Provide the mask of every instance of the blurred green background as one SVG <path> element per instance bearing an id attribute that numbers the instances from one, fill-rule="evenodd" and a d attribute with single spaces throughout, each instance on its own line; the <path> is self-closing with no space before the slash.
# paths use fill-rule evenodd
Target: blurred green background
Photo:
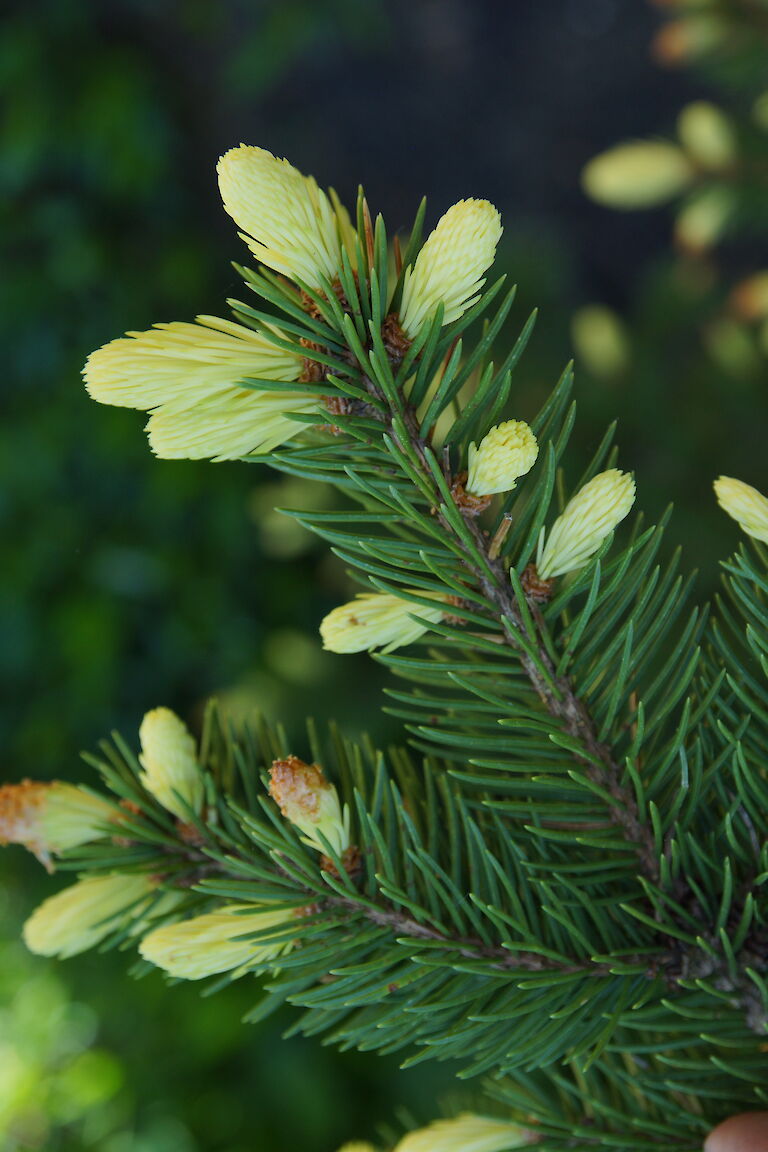
<path id="1" fill-rule="evenodd" d="M 168 0 L 40 0 L 4 5 L 0 41 L 0 311 L 6 399 L 0 477 L 3 555 L 0 571 L 0 729 L 3 779 L 83 777 L 77 754 L 115 726 L 134 742 L 142 712 L 163 702 L 194 722 L 204 697 L 215 692 L 234 716 L 259 708 L 297 732 L 307 711 L 386 740 L 395 733 L 378 709 L 382 678 L 371 660 L 323 654 L 316 624 L 347 590 L 343 569 L 303 531 L 271 509 L 328 501 L 328 494 L 244 465 L 153 461 L 136 413 L 99 407 L 87 399 L 78 373 L 88 351 L 125 330 L 222 310 L 225 297 L 242 291 L 229 262 L 246 254 L 218 200 L 214 168 L 219 153 L 242 140 L 268 147 L 351 199 L 360 180 L 392 229 L 408 224 L 422 194 L 428 193 L 430 222 L 461 196 L 487 196 L 500 207 L 506 227 L 498 262 L 520 285 L 517 326 L 535 303 L 542 308 L 537 334 L 519 371 L 514 414 L 530 417 L 577 344 L 581 421 L 572 452 L 574 472 L 617 414 L 623 465 L 637 471 L 643 504 L 653 516 L 674 499 L 673 529 L 708 591 L 736 535 L 712 507 L 711 479 L 724 470 L 765 488 L 766 360 L 755 333 L 729 312 L 731 283 L 768 264 L 765 171 L 718 254 L 680 255 L 670 245 L 670 213 L 614 214 L 589 202 L 579 188 L 580 169 L 593 154 L 624 138 L 669 132 L 682 103 L 705 96 L 748 118 L 768 74 L 768 50 L 728 53 L 697 68 L 664 69 L 648 50 L 662 17 L 649 6 L 610 0 L 554 0 L 546 5 L 475 0 Z M 4 1149 L 103 1149 L 107 1152 L 331 1152 L 346 1138 L 371 1136 L 403 1106 L 420 1122 L 434 1115 L 451 1070 L 399 1073 L 396 1063 L 279 1039 L 290 1013 L 257 1029 L 238 1022 L 254 996 L 245 983 L 206 1001 L 194 986 L 166 990 L 159 975 L 134 984 L 125 976 L 126 958 L 90 956 L 58 966 L 29 957 L 16 938 L 32 903 L 58 887 L 15 848 L 0 860 L 0 1142 Z M 768 162 L 768 130 L 753 127 L 750 146 Z"/>

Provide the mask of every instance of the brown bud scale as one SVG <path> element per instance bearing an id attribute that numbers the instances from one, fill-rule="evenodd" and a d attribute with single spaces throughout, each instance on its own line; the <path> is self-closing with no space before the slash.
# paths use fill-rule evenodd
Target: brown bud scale
<path id="1" fill-rule="evenodd" d="M 342 857 L 342 863 L 348 875 L 353 877 L 361 872 L 362 864 L 362 858 L 359 848 L 355 845 L 351 845 L 344 850 Z M 323 853 L 320 858 L 320 865 L 322 869 L 338 879 L 339 871 L 333 861 Z"/>
<path id="2" fill-rule="evenodd" d="M 381 327 L 382 342 L 392 365 L 396 367 L 402 362 L 412 342 L 405 334 L 400 324 L 398 315 L 391 313 L 385 317 Z"/>
<path id="3" fill-rule="evenodd" d="M 446 612 L 443 615 L 443 621 L 448 624 L 456 626 L 463 626 L 466 622 L 463 618 Z M 446 604 L 459 608 L 468 606 L 464 600 L 458 596 L 454 595 L 446 598 Z"/>
<path id="4" fill-rule="evenodd" d="M 551 597 L 555 583 L 554 579 L 545 580 L 539 577 L 535 563 L 530 563 L 523 572 L 521 579 L 521 584 L 528 599 L 536 603 L 547 603 Z"/>
<path id="5" fill-rule="evenodd" d="M 0 789 L 0 845 L 12 842 L 26 844 L 31 848 L 38 842 L 35 833 L 35 819 L 44 804 L 46 791 L 51 787 L 49 783 L 32 781 L 24 778 L 20 783 L 3 785 Z"/>
<path id="6" fill-rule="evenodd" d="M 303 366 L 298 378 L 299 382 L 311 384 L 321 382 L 325 377 L 325 367 L 319 362 L 307 356 L 303 361 Z M 300 345 L 310 351 L 322 351 L 322 346 L 303 337 L 299 341 Z"/>
<path id="7" fill-rule="evenodd" d="M 284 817 L 289 818 L 288 806 L 294 805 L 310 819 L 318 813 L 320 792 L 331 787 L 324 775 L 322 768 L 316 764 L 309 765 L 296 756 L 291 755 L 283 759 L 274 760 L 270 771 L 270 794 L 279 806 Z"/>
<path id="8" fill-rule="evenodd" d="M 468 477 L 468 473 L 464 471 L 456 475 L 451 486 L 451 494 L 457 507 L 468 516 L 477 517 L 490 505 L 492 499 L 491 495 L 477 495 L 467 492 L 465 487 Z"/>

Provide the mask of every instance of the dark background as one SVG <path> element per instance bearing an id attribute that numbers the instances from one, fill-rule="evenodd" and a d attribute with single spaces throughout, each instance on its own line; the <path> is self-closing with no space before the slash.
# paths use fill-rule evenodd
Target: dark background
<path id="1" fill-rule="evenodd" d="M 116 726 L 134 743 L 142 712 L 164 702 L 194 723 L 204 697 L 215 692 L 234 716 L 260 709 L 299 732 L 307 711 L 386 739 L 395 733 L 377 709 L 382 676 L 365 657 L 344 660 L 321 652 L 316 625 L 348 589 L 342 568 L 272 506 L 327 501 L 328 494 L 245 465 L 153 461 L 136 413 L 97 407 L 86 396 L 78 373 L 89 351 L 126 330 L 225 309 L 225 297 L 243 292 L 230 263 L 247 255 L 217 197 L 215 162 L 240 140 L 270 148 L 353 202 L 359 181 L 392 230 L 408 225 L 424 192 L 431 222 L 461 196 L 484 196 L 497 203 L 506 226 L 498 263 L 521 287 L 513 321 L 519 328 L 534 303 L 542 307 L 537 333 L 519 372 L 514 414 L 531 416 L 571 354 L 570 317 L 586 303 L 605 303 L 622 318 L 630 351 L 628 367 L 609 379 L 578 374 L 582 421 L 573 448 L 574 471 L 614 416 L 620 416 L 621 463 L 637 472 L 642 501 L 654 517 L 672 499 L 681 506 L 672 531 L 703 570 L 702 591 L 716 582 L 715 562 L 736 540 L 712 507 L 710 479 L 723 469 L 760 485 L 766 411 L 764 361 L 728 371 L 706 354 L 706 328 L 724 302 L 724 280 L 768 263 L 765 241 L 736 235 L 720 260 L 682 266 L 671 251 L 669 212 L 612 213 L 589 202 L 579 188 L 580 169 L 591 156 L 620 139 L 670 132 L 680 105 L 701 95 L 744 103 L 738 89 L 707 74 L 660 69 L 648 51 L 660 14 L 638 0 L 551 0 L 540 4 L 459 0 L 328 0 L 125 2 L 54 0 L 8 5 L 0 34 L 0 311 L 5 397 L 0 473 L 0 659 L 2 776 L 83 777 L 77 754 Z M 394 1063 L 278 1038 L 293 1016 L 255 1030 L 238 1023 L 254 996 L 246 984 L 206 1001 L 194 986 L 166 990 L 158 974 L 136 985 L 126 977 L 126 957 L 88 957 L 60 966 L 29 959 L 14 939 L 33 902 L 56 888 L 14 848 L 3 861 L 6 986 L 0 992 L 20 1084 L 0 1104 L 2 1147 L 154 1152 L 254 1152 L 292 1148 L 330 1152 L 345 1138 L 371 1136 L 404 1103 L 417 1121 L 430 1119 L 449 1083 L 449 1069 L 399 1073 Z M 24 1012 L 39 1021 L 32 1040 Z"/>

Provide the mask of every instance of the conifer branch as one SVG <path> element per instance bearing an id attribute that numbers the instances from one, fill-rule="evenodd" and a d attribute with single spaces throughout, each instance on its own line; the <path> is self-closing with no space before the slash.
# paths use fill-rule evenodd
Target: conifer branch
<path id="1" fill-rule="evenodd" d="M 653 883 L 658 883 L 660 873 L 652 829 L 640 819 L 634 792 L 624 784 L 622 771 L 606 745 L 598 740 L 593 719 L 566 676 L 557 676 L 547 646 L 540 635 L 546 627 L 535 598 L 525 593 L 527 605 L 537 629 L 535 640 L 538 653 L 538 664 L 522 649 L 515 634 L 523 628 L 520 609 L 515 599 L 503 560 L 492 554 L 493 546 L 472 515 L 457 502 L 466 531 L 471 535 L 473 547 L 468 548 L 442 510 L 443 497 L 433 478 L 434 456 L 429 442 L 422 436 L 414 407 L 406 399 L 398 413 L 392 412 L 384 392 L 366 375 L 365 386 L 378 403 L 368 411 L 372 417 L 387 421 L 389 432 L 401 448 L 412 453 L 420 463 L 424 484 L 432 490 L 434 512 L 445 532 L 456 538 L 464 553 L 464 565 L 468 574 L 498 611 L 505 641 L 517 651 L 526 675 L 546 709 L 584 749 L 584 757 L 577 757 L 591 780 L 611 796 L 610 819 L 636 848 L 643 875 Z M 407 442 L 401 443 L 400 426 L 406 430 Z M 388 418 L 381 411 L 386 405 L 389 409 Z"/>
<path id="2" fill-rule="evenodd" d="M 263 268 L 243 275 L 265 309 L 233 303 L 238 322 L 205 316 L 116 340 L 90 357 L 85 380 L 96 399 L 149 411 L 149 440 L 158 455 L 258 460 L 354 496 L 358 509 L 290 513 L 332 545 L 370 591 L 330 611 L 319 628 L 331 652 L 375 652 L 417 686 L 391 695 L 425 761 L 396 748 L 388 756 L 307 725 L 312 764 L 299 759 L 265 723 L 238 736 L 209 712 L 200 745 L 169 709 L 154 709 L 141 724 L 139 757 L 117 739 L 97 763 L 107 794 L 63 784 L 9 786 L 0 807 L 0 839 L 23 843 L 50 867 L 55 857 L 86 875 L 33 912 L 24 935 L 34 951 L 67 956 L 94 945 L 138 941 L 142 960 L 184 980 L 261 973 L 270 979 L 253 1020 L 286 1000 L 306 1010 L 298 1028 L 362 1048 L 462 1062 L 463 1075 L 491 1074 L 527 1131 L 532 1116 L 546 1152 L 598 1141 L 602 1147 L 684 1149 L 700 1145 L 699 1095 L 714 1120 L 724 1071 L 730 1100 L 753 1106 L 766 1098 L 755 1078 L 768 1011 L 765 914 L 758 897 L 768 871 L 765 719 L 768 715 L 765 576 L 742 556 L 734 568 L 713 651 L 701 654 L 707 614 L 695 608 L 678 627 L 690 584 L 672 561 L 656 564 L 663 526 L 633 532 L 627 547 L 608 556 L 611 534 L 635 504 L 635 478 L 615 467 L 610 429 L 562 512 L 549 524 L 552 491 L 573 420 L 567 372 L 532 424 L 503 418 L 514 368 L 531 331 L 531 319 L 496 372 L 489 356 L 515 296 L 509 291 L 472 345 L 462 335 L 500 293 L 502 280 L 483 291 L 501 231 L 499 215 L 487 201 L 462 201 L 448 211 L 422 245 L 420 210 L 407 249 L 390 262 L 383 219 L 373 222 L 361 191 L 356 230 L 344 207 L 287 163 L 245 145 L 221 158 L 221 195 Z M 717 495 L 750 535 L 768 542 L 768 499 L 723 477 Z M 426 654 L 390 655 L 431 633 L 441 638 Z M 496 530 L 485 532 L 477 518 L 503 493 Z"/>
<path id="3" fill-rule="evenodd" d="M 626 971 L 631 969 L 651 982 L 662 981 L 671 992 L 695 980 L 714 979 L 721 992 L 731 994 L 744 1011 L 748 1028 L 761 1036 L 766 1032 L 766 1014 L 759 991 L 745 973 L 750 968 L 761 970 L 766 941 L 757 941 L 743 949 L 737 974 L 722 958 L 716 956 L 717 939 L 707 939 L 708 953 L 697 947 L 691 947 L 659 930 L 659 948 L 650 947 L 646 952 L 620 951 L 582 961 L 483 941 L 480 937 L 446 933 L 403 913 L 388 901 L 367 896 L 318 894 L 317 885 L 307 885 L 296 891 L 296 899 L 305 899 L 313 917 L 328 913 L 331 924 L 336 913 L 353 913 L 374 925 L 391 930 L 394 940 L 426 940 L 465 960 L 487 964 L 489 970 L 607 979 L 616 976 L 617 966 Z M 168 885 L 186 891 L 192 889 L 215 890 L 215 879 L 238 879 L 252 862 L 246 853 L 233 848 L 223 857 L 214 837 L 215 854 L 182 841 L 165 846 L 166 854 L 193 866 L 180 875 L 171 873 L 165 878 Z M 282 882 L 296 882 L 296 878 L 276 864 L 264 874 Z M 333 875 L 335 865 L 326 860 L 324 864 Z"/>

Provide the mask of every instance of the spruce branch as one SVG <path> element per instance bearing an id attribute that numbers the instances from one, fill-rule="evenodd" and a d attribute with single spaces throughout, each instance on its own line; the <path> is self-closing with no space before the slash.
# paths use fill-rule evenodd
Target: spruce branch
<path id="1" fill-rule="evenodd" d="M 502 623 L 504 640 L 518 652 L 523 668 L 539 698 L 549 712 L 583 749 L 583 755 L 576 757 L 594 783 L 610 796 L 609 817 L 636 848 L 643 874 L 655 884 L 659 878 L 659 867 L 652 830 L 640 820 L 634 790 L 626 786 L 623 773 L 608 747 L 597 738 L 595 724 L 566 676 L 557 676 L 550 653 L 553 647 L 542 638 L 546 627 L 538 606 L 538 596 L 523 592 L 529 616 L 526 629 L 521 608 L 512 591 L 507 568 L 499 557 L 493 555 L 497 539 L 488 540 L 471 511 L 456 502 L 462 521 L 461 531 L 457 527 L 455 517 L 447 515 L 445 487 L 454 481 L 450 474 L 444 475 L 444 485 L 436 481 L 438 465 L 428 440 L 422 436 L 416 412 L 412 404 L 407 402 L 388 414 L 388 429 L 394 443 L 419 463 L 424 491 L 429 492 L 437 518 L 446 534 L 455 537 L 463 552 L 463 566 L 471 580 L 495 608 Z M 366 388 L 375 399 L 386 405 L 387 399 L 373 381 L 365 377 Z M 538 653 L 534 660 L 519 639 L 525 630 Z"/>
<path id="2" fill-rule="evenodd" d="M 202 738 L 200 764 L 207 780 L 208 812 L 195 814 L 196 781 L 188 771 L 183 778 L 186 795 L 172 801 L 182 814 L 168 825 L 154 795 L 168 797 L 165 777 L 145 773 L 143 779 L 156 793 L 141 791 L 141 764 L 125 745 L 106 746 L 95 764 L 120 794 L 132 797 L 119 822 L 119 837 L 84 845 L 61 864 L 97 876 L 140 869 L 175 897 L 168 909 L 145 894 L 129 922 L 109 939 L 123 945 L 155 923 L 154 935 L 175 934 L 174 924 L 229 924 L 239 908 L 269 908 L 272 919 L 262 928 L 257 918 L 243 945 L 237 942 L 250 923 L 235 918 L 235 955 L 252 957 L 248 971 L 271 971 L 269 991 L 255 1018 L 286 998 L 306 1008 L 304 1026 L 309 1033 L 333 1027 L 339 1040 L 394 1050 L 425 1044 L 423 1055 L 461 1058 L 473 1074 L 504 1068 L 520 1087 L 519 1064 L 535 1051 L 537 1064 L 551 1065 L 566 1043 L 602 1073 L 611 1069 L 610 1046 L 629 1044 L 639 1028 L 652 1037 L 660 1026 L 661 1003 L 673 1009 L 680 995 L 679 1033 L 665 1023 L 666 1048 L 694 1043 L 686 1020 L 703 1020 L 714 1035 L 703 1043 L 729 1053 L 729 1037 L 740 1035 L 741 1058 L 749 1062 L 760 1043 L 733 1032 L 732 999 L 713 954 L 690 963 L 685 943 L 663 952 L 655 923 L 641 920 L 617 937 L 610 927 L 602 955 L 589 940 L 589 924 L 557 896 L 558 884 L 529 877 L 542 910 L 515 908 L 525 871 L 518 871 L 504 827 L 492 818 L 477 826 L 459 793 L 446 789 L 444 772 L 437 763 L 426 771 L 427 796 L 437 784 L 444 805 L 442 822 L 464 833 L 433 844 L 431 856 L 422 837 L 441 824 L 441 811 L 415 792 L 398 793 L 379 755 L 365 753 L 377 767 L 371 780 L 356 749 L 333 740 L 339 760 L 335 774 L 354 786 L 358 850 L 350 856 L 333 831 L 346 826 L 336 802 L 326 811 L 330 824 L 305 824 L 301 813 L 284 808 L 312 838 L 309 852 L 270 801 L 252 787 L 260 766 L 272 756 L 286 764 L 280 739 L 262 727 L 257 735 L 228 733 L 211 710 Z M 558 1028 L 538 1031 L 525 1044 L 509 1022 L 533 1019 L 544 1003 L 560 1006 Z M 483 844 L 483 858 L 471 884 L 462 874 L 471 844 Z M 542 1130 L 543 1147 L 567 1148 L 554 1137 L 552 1100 Z M 598 1128 L 603 1145 L 622 1132 L 611 1125 Z M 629 1125 L 654 1143 L 646 1117 Z M 666 1147 L 691 1148 L 678 1128 Z M 404 782 L 412 776 L 407 759 L 399 759 Z M 703 988 L 712 981 L 719 1011 Z M 578 1123 L 579 1109 L 567 1109 L 569 1124 Z M 151 746 L 141 759 L 152 764 Z"/>
<path id="3" fill-rule="evenodd" d="M 411 346 L 400 331 L 396 314 L 389 313 L 381 332 L 388 325 L 388 341 L 382 340 L 374 323 L 370 323 L 372 350 L 378 354 L 378 372 L 372 371 L 370 356 L 359 339 L 348 314 L 341 320 L 351 348 L 347 356 L 372 404 L 356 408 L 355 415 L 382 424 L 395 459 L 430 507 L 447 540 L 453 540 L 466 578 L 493 608 L 501 627 L 500 640 L 514 649 L 536 694 L 551 716 L 560 722 L 576 744 L 575 759 L 585 770 L 588 778 L 606 796 L 610 820 L 635 848 L 643 875 L 656 884 L 661 876 L 653 829 L 641 820 L 635 793 L 608 745 L 598 739 L 595 722 L 567 676 L 557 674 L 552 654 L 554 649 L 539 608 L 540 590 L 528 591 L 524 583 L 516 596 L 504 560 L 498 555 L 499 541 L 495 534 L 491 542 L 476 521 L 476 508 L 456 496 L 456 486 L 462 479 L 451 474 L 450 451 L 446 448 L 442 465 L 437 461 L 430 442 L 435 418 L 440 410 L 434 405 L 420 421 L 412 394 L 407 399 L 395 384 L 402 373 L 403 349 Z M 446 353 L 446 375 L 458 361 L 456 339 Z M 499 315 L 503 319 L 515 294 L 511 292 Z M 528 580 L 536 580 L 534 568 Z M 499 317 L 492 330 L 498 331 Z"/>
<path id="4" fill-rule="evenodd" d="M 612 534 L 635 502 L 635 479 L 617 469 L 610 428 L 553 524 L 549 513 L 574 419 L 569 369 L 532 423 L 505 418 L 514 370 L 532 330 L 532 317 L 497 369 L 490 357 L 515 299 L 500 281 L 484 284 L 501 229 L 497 211 L 484 200 L 454 204 L 422 245 L 420 210 L 408 244 L 389 255 L 385 226 L 359 195 L 355 226 L 337 198 L 264 150 L 240 147 L 221 159 L 223 201 L 263 268 L 243 273 L 260 306 L 233 302 L 237 322 L 204 317 L 115 341 L 90 357 L 85 378 L 95 398 L 150 411 L 149 438 L 158 455 L 249 459 L 339 490 L 355 507 L 290 514 L 328 542 L 366 591 L 330 612 L 319 627 L 326 647 L 338 653 L 374 650 L 410 687 L 389 693 L 418 753 L 376 750 L 308 726 L 309 762 L 265 726 L 235 734 L 210 712 L 199 748 L 182 724 L 161 708 L 144 719 L 139 757 L 118 741 L 96 763 L 111 795 L 94 800 L 37 787 L 0 805 L 0 832 L 85 878 L 41 906 L 25 929 L 36 951 L 68 955 L 96 942 L 138 946 L 144 961 L 182 979 L 259 977 L 265 988 L 253 1020 L 286 1001 L 304 1010 L 294 1028 L 348 1046 L 406 1054 L 406 1066 L 426 1059 L 459 1060 L 464 1077 L 491 1076 L 490 1092 L 513 1112 L 492 1135 L 494 1152 L 537 1139 L 546 1152 L 581 1146 L 694 1150 L 708 1122 L 722 1118 L 724 1076 L 730 1109 L 767 1100 L 760 1073 L 768 1006 L 762 885 L 768 873 L 766 760 L 768 581 L 751 559 L 731 561 L 718 622 L 709 626 L 706 608 L 685 609 L 691 581 L 660 553 L 664 523 L 648 529 L 637 519 L 624 546 L 612 548 Z M 726 483 L 745 531 L 768 531 L 768 500 Z"/>

